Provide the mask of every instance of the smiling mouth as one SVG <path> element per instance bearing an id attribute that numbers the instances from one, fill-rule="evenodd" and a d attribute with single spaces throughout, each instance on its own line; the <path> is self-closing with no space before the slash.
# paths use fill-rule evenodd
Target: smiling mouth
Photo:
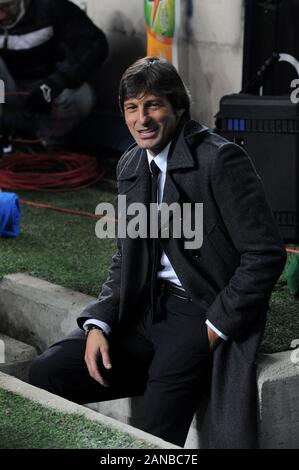
<path id="1" fill-rule="evenodd" d="M 155 137 L 158 131 L 158 127 L 154 128 L 146 129 L 142 129 L 137 131 L 139 135 L 142 139 L 149 139 Z"/>

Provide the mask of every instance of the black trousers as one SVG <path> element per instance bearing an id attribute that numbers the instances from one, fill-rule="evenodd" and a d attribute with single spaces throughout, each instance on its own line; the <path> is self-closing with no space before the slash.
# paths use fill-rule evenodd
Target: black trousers
<path id="1" fill-rule="evenodd" d="M 168 292 L 161 298 L 161 307 L 164 315 L 160 321 L 153 323 L 149 312 L 140 312 L 139 319 L 134 323 L 111 335 L 110 346 L 112 369 L 108 371 L 103 367 L 100 357 L 98 363 L 99 369 L 110 385 L 106 389 L 89 376 L 84 359 L 86 340 L 83 330 L 77 329 L 64 339 L 53 345 L 33 362 L 30 372 L 30 383 L 75 402 L 83 404 L 139 395 L 143 395 L 142 411 L 136 424 L 140 429 L 180 446 L 184 445 L 193 416 L 198 407 L 201 396 L 209 387 L 212 359 L 208 339 L 205 313 L 201 311 L 188 299 L 180 298 Z"/>

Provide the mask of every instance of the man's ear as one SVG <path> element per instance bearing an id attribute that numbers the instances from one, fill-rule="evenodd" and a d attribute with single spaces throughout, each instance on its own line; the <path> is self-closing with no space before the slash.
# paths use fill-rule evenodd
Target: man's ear
<path id="1" fill-rule="evenodd" d="M 185 109 L 180 109 L 176 110 L 176 113 L 175 113 L 177 117 L 177 121 L 179 121 L 182 117 L 186 111 Z"/>

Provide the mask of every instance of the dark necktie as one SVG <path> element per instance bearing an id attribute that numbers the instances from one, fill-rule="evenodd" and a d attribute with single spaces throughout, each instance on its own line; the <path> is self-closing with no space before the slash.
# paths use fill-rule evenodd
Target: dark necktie
<path id="1" fill-rule="evenodd" d="M 151 268 L 150 269 L 150 305 L 153 321 L 159 318 L 161 313 L 160 308 L 160 303 L 157 297 L 157 275 L 158 271 L 161 267 L 160 262 L 162 252 L 159 240 L 157 237 L 157 233 L 155 234 L 152 233 L 153 237 L 149 239 L 150 243 Z M 157 223 L 158 217 L 158 180 L 160 169 L 156 164 L 153 159 L 150 165 L 151 173 L 151 204 L 152 202 L 151 213 L 152 217 L 151 218 L 150 223 Z"/>

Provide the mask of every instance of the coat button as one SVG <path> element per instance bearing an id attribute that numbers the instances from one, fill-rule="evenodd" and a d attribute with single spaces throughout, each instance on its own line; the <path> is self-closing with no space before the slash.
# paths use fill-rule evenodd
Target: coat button
<path id="1" fill-rule="evenodd" d="M 195 259 L 199 259 L 201 258 L 201 254 L 200 250 L 194 250 L 193 253 L 193 255 Z"/>

